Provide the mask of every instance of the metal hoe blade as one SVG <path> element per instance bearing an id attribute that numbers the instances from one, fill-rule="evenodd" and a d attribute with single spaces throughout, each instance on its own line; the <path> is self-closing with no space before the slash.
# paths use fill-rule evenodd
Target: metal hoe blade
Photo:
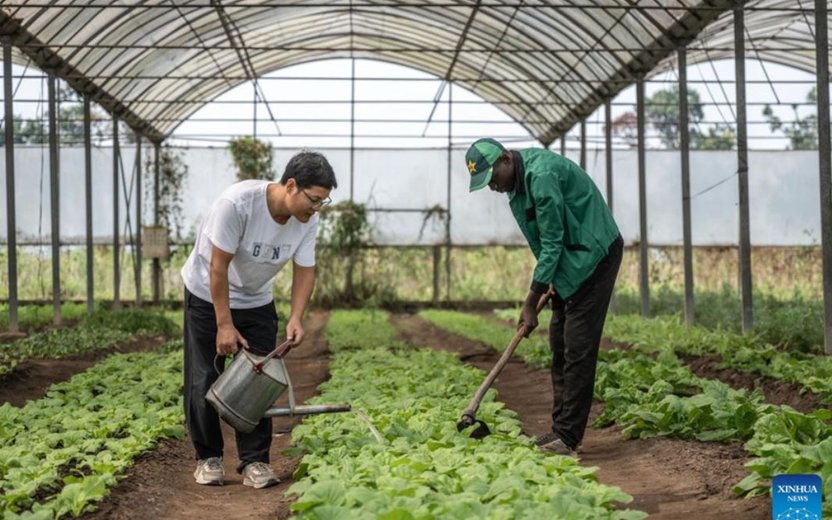
<path id="1" fill-rule="evenodd" d="M 470 438 L 477 439 L 481 439 L 491 434 L 491 431 L 485 422 L 477 419 L 471 415 L 465 414 L 457 424 L 458 431 L 461 432 L 465 429 L 476 424 L 476 428 L 470 433 Z"/>

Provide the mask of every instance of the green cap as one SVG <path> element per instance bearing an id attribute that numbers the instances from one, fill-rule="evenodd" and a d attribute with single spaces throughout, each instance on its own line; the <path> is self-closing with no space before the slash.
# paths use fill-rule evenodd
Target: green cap
<path id="1" fill-rule="evenodd" d="M 489 138 L 483 138 L 476 141 L 471 145 L 466 153 L 465 159 L 468 172 L 471 176 L 470 180 L 469 193 L 478 190 L 486 186 L 490 182 L 492 175 L 492 167 L 506 149 L 500 143 L 493 139 Z"/>

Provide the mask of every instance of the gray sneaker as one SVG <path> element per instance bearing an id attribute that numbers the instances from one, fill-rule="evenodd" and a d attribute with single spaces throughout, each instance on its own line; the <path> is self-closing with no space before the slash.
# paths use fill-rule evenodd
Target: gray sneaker
<path id="1" fill-rule="evenodd" d="M 269 465 L 263 462 L 254 462 L 245 466 L 242 473 L 244 477 L 243 484 L 258 489 L 269 487 L 278 484 L 280 481 Z"/>
<path id="2" fill-rule="evenodd" d="M 542 451 L 577 458 L 577 454 L 575 450 L 566 445 L 564 441 L 558 437 L 553 432 L 548 434 L 544 435 L 536 440 L 536 444 Z"/>
<path id="3" fill-rule="evenodd" d="M 221 458 L 217 457 L 212 457 L 199 460 L 194 475 L 196 482 L 203 485 L 215 485 L 219 486 L 223 485 L 225 473 Z"/>

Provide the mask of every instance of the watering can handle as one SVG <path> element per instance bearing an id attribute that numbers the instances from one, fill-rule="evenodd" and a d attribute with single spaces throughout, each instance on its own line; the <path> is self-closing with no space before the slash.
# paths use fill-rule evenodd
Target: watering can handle
<path id="1" fill-rule="evenodd" d="M 262 372 L 262 367 L 271 359 L 274 357 L 281 358 L 285 356 L 293 347 L 294 343 L 291 339 L 287 339 L 286 341 L 279 345 L 258 363 L 253 366 L 254 371 L 258 373 Z"/>
<path id="2" fill-rule="evenodd" d="M 225 358 L 225 356 L 221 356 L 217 354 L 215 354 L 213 363 L 213 367 L 216 373 L 220 376 L 221 372 L 218 367 L 217 362 L 219 358 Z"/>

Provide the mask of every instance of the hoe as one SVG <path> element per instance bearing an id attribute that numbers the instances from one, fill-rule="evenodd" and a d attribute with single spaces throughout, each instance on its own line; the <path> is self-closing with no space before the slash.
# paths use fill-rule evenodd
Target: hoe
<path id="1" fill-rule="evenodd" d="M 475 424 L 478 426 L 471 432 L 470 437 L 476 439 L 481 439 L 491 434 L 491 431 L 485 422 L 476 418 L 476 413 L 482 399 L 488 390 L 505 366 L 522 339 L 526 336 L 526 326 L 524 325 L 519 328 L 499 359 L 483 381 L 471 400 L 468 406 L 463 413 L 461 419 L 457 424 L 457 429 L 461 432 L 465 429 Z M 537 305 L 536 311 L 538 315 L 548 302 L 553 293 L 547 293 L 542 296 Z"/>

